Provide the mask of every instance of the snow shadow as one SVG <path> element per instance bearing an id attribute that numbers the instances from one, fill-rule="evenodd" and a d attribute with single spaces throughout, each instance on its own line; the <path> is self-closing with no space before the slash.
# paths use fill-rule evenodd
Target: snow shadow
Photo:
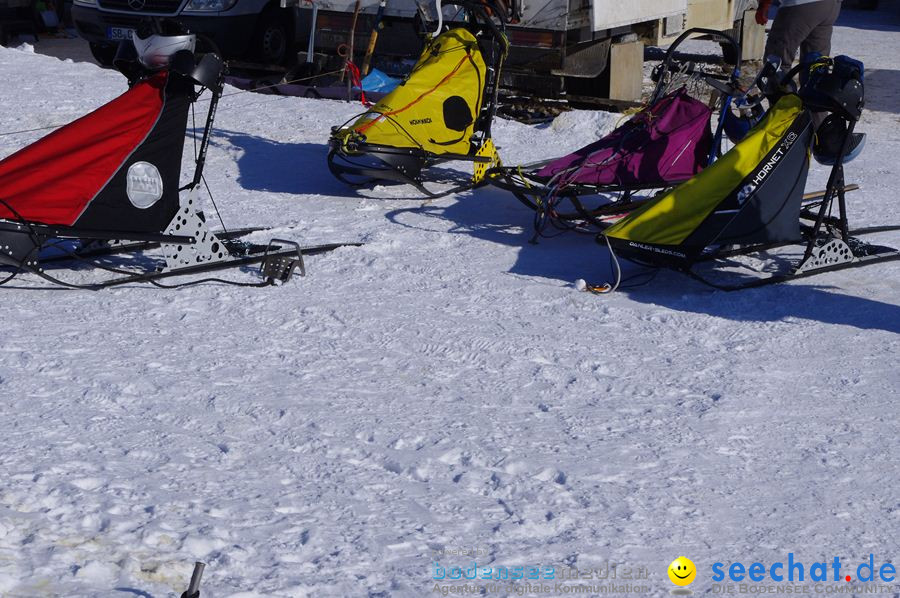
<path id="1" fill-rule="evenodd" d="M 864 10 L 843 8 L 835 24 L 837 26 L 857 29 L 887 31 L 900 31 L 900 4 L 893 0 L 889 0 L 876 10 Z"/>
<path id="2" fill-rule="evenodd" d="M 223 139 L 231 146 L 242 150 L 242 154 L 237 160 L 239 172 L 238 184 L 246 190 L 301 195 L 315 194 L 342 197 L 358 197 L 353 188 L 338 180 L 328 170 L 326 157 L 328 152 L 327 144 L 301 143 L 284 143 L 249 134 L 219 129 L 214 129 L 211 144 L 221 145 Z"/>
<path id="3" fill-rule="evenodd" d="M 249 134 L 215 128 L 210 144 L 225 147 L 221 140 L 226 140 L 228 147 L 242 149 L 242 154 L 237 160 L 239 172 L 238 185 L 247 190 L 300 195 L 317 195 L 354 198 L 366 197 L 366 186 L 355 187 L 337 179 L 329 170 L 327 162 L 328 144 L 302 143 L 284 143 Z M 450 168 L 432 167 L 429 171 L 432 176 L 449 180 L 459 176 L 459 171 Z M 422 194 L 410 186 L 397 185 L 409 190 L 409 197 L 393 197 L 389 199 L 410 199 L 422 201 Z M 198 136 L 202 135 L 202 129 L 198 129 L 193 132 Z"/>
<path id="4" fill-rule="evenodd" d="M 845 289 L 818 283 L 812 278 L 758 288 L 726 292 L 713 289 L 678 272 L 666 269 L 652 270 L 621 260 L 624 284 L 617 292 L 624 293 L 633 301 L 650 305 L 661 306 L 677 311 L 702 314 L 740 322 L 773 322 L 797 318 L 831 324 L 855 327 L 862 330 L 880 330 L 900 334 L 900 306 L 853 295 L 853 287 Z M 614 270 L 602 266 L 609 258 L 609 250 L 605 247 L 596 247 L 600 258 L 596 261 L 593 272 L 598 274 L 598 279 L 590 282 L 601 283 L 614 280 Z M 865 267 L 870 268 L 882 267 L 876 264 Z"/>
<path id="5" fill-rule="evenodd" d="M 736 321 L 773 322 L 797 318 L 867 330 L 879 330 L 900 334 L 900 306 L 835 291 L 835 287 L 799 282 L 778 284 L 767 287 L 730 292 L 710 291 L 703 286 L 675 272 L 665 272 L 645 286 L 625 291 L 631 300 L 654 305 L 658 305 L 682 312 L 699 313 Z M 876 269 L 879 265 L 867 266 Z"/>
<path id="6" fill-rule="evenodd" d="M 484 188 L 458 193 L 448 198 L 440 198 L 424 205 L 390 211 L 385 215 L 390 221 L 408 228 L 454 234 L 463 234 L 495 243 L 512 246 L 520 246 L 528 242 L 532 228 L 534 213 L 518 201 L 510 193 L 491 187 Z"/>
<path id="7" fill-rule="evenodd" d="M 865 72 L 865 111 L 879 111 L 900 114 L 900 94 L 896 91 L 900 89 L 900 70 L 884 69 L 872 69 Z"/>
<path id="8" fill-rule="evenodd" d="M 863 329 L 900 333 L 900 306 L 835 291 L 811 280 L 732 292 L 716 291 L 679 273 L 668 270 L 650 271 L 622 260 L 624 284 L 619 293 L 636 302 L 666 307 L 678 311 L 700 313 L 737 321 L 775 322 L 790 318 L 798 318 Z M 566 232 L 557 237 L 542 239 L 536 244 L 531 243 L 534 213 L 505 191 L 488 187 L 460 195 L 449 205 L 430 205 L 394 210 L 385 216 L 393 222 L 411 228 L 466 235 L 494 243 L 520 248 L 516 261 L 509 270 L 509 274 L 533 278 L 538 285 L 542 279 L 570 285 L 580 277 L 595 285 L 614 280 L 614 271 L 608 249 L 598 244 L 593 235 Z M 883 267 L 876 264 L 866 268 Z"/>
<path id="9" fill-rule="evenodd" d="M 71 30 L 57 37 L 45 35 L 36 40 L 29 34 L 21 34 L 17 41 L 12 41 L 11 46 L 23 43 L 28 43 L 32 45 L 35 53 L 53 57 L 62 60 L 70 60 L 81 63 L 88 63 L 100 66 L 92 54 L 87 41 L 79 37 Z"/>
<path id="10" fill-rule="evenodd" d="M 517 261 L 509 271 L 510 274 L 554 280 L 570 283 L 579 278 L 589 278 L 591 273 L 606 272 L 608 255 L 595 241 L 595 235 L 569 231 L 552 238 L 540 238 L 537 243 L 532 243 L 535 213 L 516 199 L 511 193 L 490 186 L 456 195 L 450 204 L 441 203 L 449 200 L 440 200 L 426 205 L 394 210 L 385 215 L 390 221 L 405 227 L 451 234 L 461 234 L 502 245 L 519 248 Z M 551 228 L 550 235 L 557 233 Z"/>

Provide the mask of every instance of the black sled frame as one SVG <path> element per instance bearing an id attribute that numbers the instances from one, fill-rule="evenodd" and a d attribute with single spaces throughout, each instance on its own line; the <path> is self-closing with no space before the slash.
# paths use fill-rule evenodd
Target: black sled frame
<path id="1" fill-rule="evenodd" d="M 848 225 L 846 191 L 856 188 L 845 186 L 843 160 L 839 158 L 832 168 L 826 188 L 817 209 L 815 203 L 806 206 L 801 212 L 801 231 L 805 241 L 802 257 L 793 264 L 787 272 L 777 273 L 734 284 L 723 284 L 709 279 L 698 272 L 693 265 L 682 270 L 690 277 L 719 290 L 734 291 L 774 284 L 827 272 L 857 267 L 900 259 L 900 250 L 887 246 L 869 243 L 861 238 L 868 235 L 900 230 L 900 225 L 875 226 L 851 230 Z M 698 263 L 717 261 L 737 256 L 758 254 L 768 250 L 791 245 L 787 243 L 726 248 L 702 256 Z M 842 145 L 840 157 L 847 155 L 856 121 L 851 121 Z M 837 215 L 831 215 L 836 203 Z"/>
<path id="2" fill-rule="evenodd" d="M 802 242 L 723 247 L 704 253 L 690 265 L 675 268 L 693 279 L 718 290 L 735 291 L 771 285 L 818 274 L 900 259 L 900 249 L 867 242 L 861 238 L 872 234 L 900 231 L 900 224 L 850 229 L 848 223 L 846 193 L 859 188 L 855 185 L 845 185 L 843 160 L 839 158 L 833 166 L 824 193 L 805 196 L 806 203 L 800 213 Z M 803 248 L 802 256 L 782 271 L 764 276 L 751 275 L 749 280 L 736 283 L 726 283 L 711 279 L 699 271 L 701 265 L 709 264 L 713 272 L 727 260 L 740 256 L 758 256 L 767 251 L 791 246 Z M 847 155 L 856 121 L 851 120 L 843 142 L 840 157 Z M 601 233 L 597 238 L 599 244 L 607 244 Z M 835 206 L 838 214 L 833 214 Z"/>
<path id="3" fill-rule="evenodd" d="M 453 22 L 454 26 L 464 26 L 477 34 L 486 33 L 491 43 L 486 75 L 483 106 L 476 119 L 468 154 L 445 153 L 436 154 L 421 148 L 394 147 L 368 143 L 362 135 L 351 135 L 341 140 L 334 134 L 350 122 L 332 129 L 327 160 L 329 171 L 339 180 L 353 187 L 369 186 L 380 181 L 411 185 L 425 197 L 433 199 L 473 188 L 482 184 L 489 169 L 500 162 L 491 135 L 491 125 L 497 111 L 502 66 L 508 52 L 509 43 L 505 35 L 506 11 L 496 3 L 487 4 L 468 0 L 448 0 L 441 4 L 458 6 L 466 16 L 466 23 Z M 474 174 L 470 179 L 460 181 L 458 177 L 448 180 L 453 186 L 449 189 L 434 192 L 426 187 L 426 183 L 442 182 L 433 178 L 428 171 L 431 167 L 456 161 L 472 162 Z M 386 116 L 403 131 L 403 125 L 390 116 Z M 498 25 L 490 16 L 497 15 Z"/>
<path id="4" fill-rule="evenodd" d="M 558 230 L 581 230 L 585 224 L 593 228 L 582 232 L 594 233 L 611 225 L 617 216 L 626 214 L 650 198 L 686 181 L 672 180 L 663 185 L 603 185 L 569 184 L 560 187 L 554 184 L 553 180 L 535 176 L 534 172 L 554 160 L 546 160 L 521 167 L 496 166 L 487 171 L 486 177 L 492 185 L 510 192 L 524 205 L 535 212 L 536 236 L 545 236 L 542 231 L 548 223 Z M 702 28 L 692 28 L 682 33 L 668 48 L 662 60 L 653 70 L 654 88 L 645 108 L 652 107 L 668 93 L 682 85 L 693 87 L 705 86 L 720 95 L 719 122 L 713 137 L 713 146 L 710 161 L 722 153 L 723 117 L 736 98 L 744 94 L 740 88 L 740 66 L 741 46 L 733 37 L 720 31 Z M 679 59 L 678 50 L 684 40 L 700 35 L 719 42 L 723 48 L 723 63 L 728 63 L 727 55 L 738 57 L 729 74 L 706 73 L 697 62 Z M 561 206 L 563 199 L 572 205 L 568 209 Z M 585 199 L 589 197 L 596 198 L 589 207 Z M 579 168 L 582 163 L 576 163 L 572 168 Z"/>
<path id="5" fill-rule="evenodd" d="M 679 271 L 708 286 L 725 291 L 734 291 L 765 286 L 823 273 L 900 259 L 900 249 L 868 242 L 861 238 L 872 234 L 899 231 L 900 225 L 884 225 L 850 229 L 848 221 L 846 193 L 858 189 L 858 185 L 846 185 L 843 165 L 850 152 L 855 127 L 862 113 L 864 102 L 861 65 L 859 70 L 840 61 L 844 56 L 835 59 L 823 58 L 813 63 L 800 63 L 784 75 L 772 78 L 769 73 L 762 73 L 756 82 L 772 104 L 782 94 L 794 90 L 793 77 L 807 69 L 809 75 L 797 92 L 808 110 L 829 113 L 845 121 L 846 127 L 824 191 L 803 195 L 800 207 L 800 241 L 728 246 L 712 244 L 687 262 L 661 259 L 648 263 L 645 259 L 627 258 L 636 263 L 653 268 L 666 267 Z M 764 276 L 756 269 L 748 279 L 735 283 L 719 282 L 698 271 L 701 264 L 709 264 L 713 273 L 722 270 L 723 262 L 739 256 L 760 256 L 769 250 L 793 246 L 802 251 L 800 258 L 790 260 L 788 267 Z M 614 285 L 593 286 L 593 291 L 602 294 L 616 289 L 619 284 L 618 280 Z M 608 240 L 601 231 L 595 239 L 612 250 Z"/>

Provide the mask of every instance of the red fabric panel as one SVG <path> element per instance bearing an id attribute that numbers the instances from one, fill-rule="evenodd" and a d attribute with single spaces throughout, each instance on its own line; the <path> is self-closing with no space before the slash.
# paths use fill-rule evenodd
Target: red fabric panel
<path id="1" fill-rule="evenodd" d="M 166 73 L 161 73 L 138 84 L 116 99 L 0 161 L 0 197 L 26 220 L 42 223 L 71 226 L 93 198 L 106 184 L 130 154 L 145 138 L 152 129 L 163 107 Z M 6 206 L 0 203 L 0 218 L 18 219 Z"/>

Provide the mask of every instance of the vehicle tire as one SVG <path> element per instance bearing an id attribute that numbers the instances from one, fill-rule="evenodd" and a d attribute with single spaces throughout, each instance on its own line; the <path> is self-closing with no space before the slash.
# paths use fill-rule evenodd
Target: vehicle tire
<path id="1" fill-rule="evenodd" d="M 605 78 L 605 72 L 595 77 L 587 78 L 565 76 L 565 88 L 567 96 L 579 96 L 587 98 L 592 98 L 603 99 L 608 97 L 609 93 L 609 86 Z M 567 103 L 577 109 L 597 110 L 599 105 L 588 102 L 580 102 L 569 98 Z"/>
<path id="2" fill-rule="evenodd" d="M 95 42 L 90 42 L 89 44 L 91 53 L 97 62 L 104 67 L 112 67 L 117 51 L 117 46 Z"/>
<path id="3" fill-rule="evenodd" d="M 224 57 L 219 47 L 211 37 L 203 34 L 197 34 L 196 38 L 195 53 L 196 55 L 201 56 L 205 54 L 214 54 L 224 59 Z"/>
<path id="4" fill-rule="evenodd" d="M 720 43 L 720 45 L 724 62 L 729 65 L 737 65 L 741 57 L 737 55 L 737 50 L 731 44 L 725 43 Z"/>
<path id="5" fill-rule="evenodd" d="M 294 37 L 289 12 L 276 9 L 269 9 L 263 13 L 258 24 L 254 42 L 254 54 L 255 58 L 266 64 L 283 65 L 294 59 L 293 53 Z"/>

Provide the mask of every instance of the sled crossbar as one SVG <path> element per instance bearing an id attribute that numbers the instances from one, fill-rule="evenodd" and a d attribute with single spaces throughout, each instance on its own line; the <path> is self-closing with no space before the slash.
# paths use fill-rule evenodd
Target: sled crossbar
<path id="1" fill-rule="evenodd" d="M 70 239 L 114 240 L 162 243 L 190 243 L 194 242 L 194 237 L 181 235 L 168 235 L 157 233 L 128 231 L 94 230 L 27 222 L 19 222 L 7 220 L 0 220 L 0 224 L 7 225 L 12 225 L 24 231 L 32 232 L 49 238 Z"/>

